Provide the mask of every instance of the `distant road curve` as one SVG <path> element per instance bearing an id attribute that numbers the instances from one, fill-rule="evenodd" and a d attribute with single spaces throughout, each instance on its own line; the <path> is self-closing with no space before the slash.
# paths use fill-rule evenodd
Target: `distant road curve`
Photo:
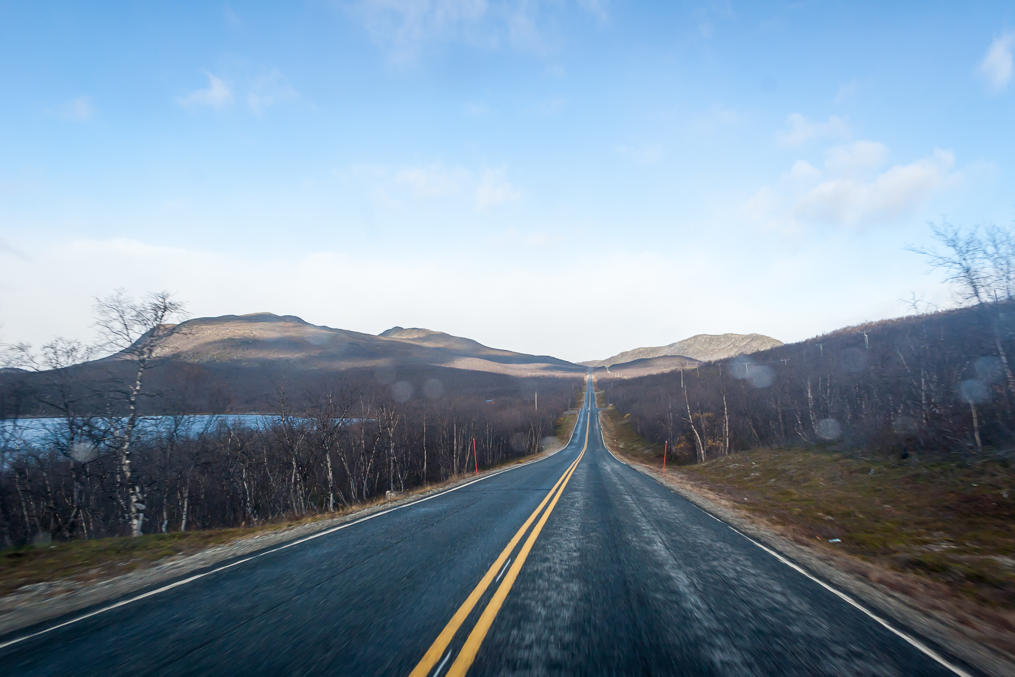
<path id="1" fill-rule="evenodd" d="M 440 674 L 563 673 L 596 674 L 965 675 L 971 671 L 706 513 L 657 482 L 617 461 L 605 448 L 589 390 L 570 445 L 550 457 L 203 572 L 137 596 L 0 638 L 1 674 Z"/>

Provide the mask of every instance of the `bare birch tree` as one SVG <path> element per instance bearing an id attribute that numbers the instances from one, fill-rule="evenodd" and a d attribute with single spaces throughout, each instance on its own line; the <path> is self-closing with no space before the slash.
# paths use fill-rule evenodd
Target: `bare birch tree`
<path id="1" fill-rule="evenodd" d="M 120 289 L 109 296 L 96 300 L 97 323 L 107 348 L 119 351 L 117 356 L 132 363 L 133 378 L 126 392 L 126 415 L 121 424 L 111 426 L 118 458 L 119 493 L 126 494 L 125 518 L 133 536 L 141 536 L 145 514 L 144 492 L 142 484 L 133 472 L 131 455 L 138 419 L 138 405 L 147 371 L 156 357 L 161 346 L 177 327 L 167 322 L 182 313 L 182 305 L 167 292 L 156 292 L 139 299 L 130 298 Z"/>

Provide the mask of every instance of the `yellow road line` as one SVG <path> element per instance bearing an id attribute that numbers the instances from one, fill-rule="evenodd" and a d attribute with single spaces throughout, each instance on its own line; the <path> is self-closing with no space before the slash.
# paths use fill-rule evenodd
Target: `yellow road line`
<path id="1" fill-rule="evenodd" d="M 543 527 L 588 447 L 589 425 L 587 424 L 585 443 L 581 453 L 565 474 L 563 481 L 546 510 L 542 515 L 515 559 L 508 572 L 490 600 L 476 624 L 466 640 L 459 654 L 447 673 L 448 677 L 464 676 L 472 664 L 490 628 L 512 587 Z"/>
<path id="2" fill-rule="evenodd" d="M 528 528 L 577 464 L 581 457 L 581 454 L 571 463 L 540 503 L 518 530 L 469 595 L 452 617 L 412 671 L 409 677 L 422 677 L 428 674 L 441 657 L 460 627 L 487 589 L 514 548 L 524 535 Z M 588 424 L 587 424 L 585 445 L 582 451 L 583 455 L 588 443 Z"/>

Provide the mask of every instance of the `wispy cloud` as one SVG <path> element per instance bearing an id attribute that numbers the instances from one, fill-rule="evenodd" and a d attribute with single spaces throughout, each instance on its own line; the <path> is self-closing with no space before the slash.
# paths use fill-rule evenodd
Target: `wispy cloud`
<path id="1" fill-rule="evenodd" d="M 563 112 L 567 105 L 567 98 L 560 96 L 553 96 L 536 103 L 531 109 L 535 114 L 546 116 L 556 116 Z"/>
<path id="2" fill-rule="evenodd" d="M 248 105 L 254 113 L 259 114 L 275 104 L 294 100 L 298 98 L 299 94 L 278 69 L 272 69 L 254 79 L 246 98 Z"/>
<path id="3" fill-rule="evenodd" d="M 888 155 L 888 148 L 882 143 L 866 140 L 862 140 L 846 144 L 832 147 L 825 152 L 825 166 L 833 174 L 847 176 L 861 175 L 884 165 Z"/>
<path id="4" fill-rule="evenodd" d="M 893 220 L 912 211 L 940 189 L 957 178 L 953 173 L 954 154 L 937 148 L 932 155 L 908 164 L 892 166 L 869 181 L 848 177 L 836 178 L 821 182 L 796 202 L 794 212 L 801 221 L 809 223 L 830 223 L 846 225 L 864 225 Z"/>
<path id="5" fill-rule="evenodd" d="M 578 0 L 578 5 L 588 13 L 597 19 L 601 23 L 606 23 L 609 19 L 608 0 Z"/>
<path id="6" fill-rule="evenodd" d="M 837 105 L 841 105 L 852 99 L 856 96 L 858 89 L 857 81 L 854 79 L 848 82 L 841 84 L 838 89 L 834 98 L 834 103 Z"/>
<path id="7" fill-rule="evenodd" d="M 482 172 L 475 190 L 474 196 L 476 208 L 482 211 L 508 203 L 518 201 L 521 197 L 521 193 L 506 177 L 504 170 L 495 170 L 487 169 Z"/>
<path id="8" fill-rule="evenodd" d="M 7 255 L 12 256 L 24 261 L 28 261 L 29 259 L 22 251 L 2 238 L 0 238 L 0 255 Z"/>
<path id="9" fill-rule="evenodd" d="M 763 186 L 745 203 L 744 212 L 754 221 L 777 230 L 793 230 L 812 225 L 863 226 L 888 223 L 912 213 L 939 193 L 956 184 L 962 177 L 954 168 L 955 160 L 953 152 L 936 149 L 928 156 L 909 163 L 883 167 L 889 151 L 883 144 L 870 141 L 862 141 L 832 148 L 826 152 L 825 171 L 821 170 L 801 159 L 775 184 Z"/>
<path id="10" fill-rule="evenodd" d="M 825 137 L 840 137 L 848 135 L 848 126 L 844 120 L 836 116 L 830 116 L 825 122 L 812 121 L 799 113 L 792 113 L 787 118 L 785 128 L 776 133 L 776 139 L 782 146 L 794 147 L 803 145 L 813 140 Z"/>
<path id="11" fill-rule="evenodd" d="M 178 103 L 182 106 L 189 108 L 208 107 L 216 109 L 222 109 L 231 105 L 234 99 L 233 92 L 229 85 L 224 80 L 209 72 L 205 72 L 208 82 L 206 87 L 194 90 L 183 96 L 178 98 Z"/>
<path id="12" fill-rule="evenodd" d="M 484 116 L 490 112 L 490 108 L 485 102 L 477 101 L 467 102 L 464 109 L 467 116 L 475 117 Z"/>
<path id="13" fill-rule="evenodd" d="M 377 205 L 384 208 L 402 208 L 413 203 L 421 205 L 426 203 L 441 209 L 469 209 L 477 211 L 485 211 L 522 199 L 521 190 L 511 182 L 505 169 L 488 167 L 473 169 L 460 166 L 449 166 L 439 163 L 396 167 L 377 165 L 353 167 L 337 172 L 336 175 L 372 197 Z"/>
<path id="14" fill-rule="evenodd" d="M 665 152 L 662 146 L 657 144 L 644 144 L 640 145 L 620 144 L 614 148 L 617 154 L 626 159 L 637 164 L 646 165 L 657 164 L 664 158 Z"/>
<path id="15" fill-rule="evenodd" d="M 743 116 L 738 111 L 719 104 L 714 104 L 707 110 L 696 116 L 687 124 L 686 132 L 693 137 L 699 137 L 705 135 L 714 135 L 718 133 L 723 133 L 741 123 Z"/>
<path id="16" fill-rule="evenodd" d="M 470 179 L 470 173 L 460 168 L 447 168 L 437 164 L 428 166 L 408 167 L 397 170 L 394 175 L 394 181 L 397 185 L 407 189 L 414 198 L 438 198 L 451 196 L 461 193 L 465 185 Z"/>
<path id="17" fill-rule="evenodd" d="M 979 74 L 985 82 L 989 90 L 996 93 L 1005 90 L 1013 77 L 1013 51 L 1015 51 L 1015 31 L 1009 31 L 994 39 L 978 67 Z"/>
<path id="18" fill-rule="evenodd" d="M 82 122 L 90 119 L 93 115 L 95 110 L 91 98 L 87 96 L 79 96 L 61 106 L 56 113 L 63 119 L 76 122 Z"/>
<path id="19" fill-rule="evenodd" d="M 351 5 L 351 11 L 363 24 L 374 41 L 387 52 L 394 63 L 410 63 L 416 60 L 426 45 L 437 42 L 454 42 L 485 49 L 509 48 L 544 54 L 552 52 L 554 40 L 549 30 L 554 15 L 568 11 L 575 7 L 601 24 L 609 19 L 606 0 L 575 0 L 571 2 L 542 3 L 525 0 L 360 0 Z"/>
<path id="20" fill-rule="evenodd" d="M 702 39 L 708 40 L 714 36 L 717 25 L 736 20 L 736 14 L 729 0 L 708 0 L 694 11 L 697 18 L 697 32 Z"/>

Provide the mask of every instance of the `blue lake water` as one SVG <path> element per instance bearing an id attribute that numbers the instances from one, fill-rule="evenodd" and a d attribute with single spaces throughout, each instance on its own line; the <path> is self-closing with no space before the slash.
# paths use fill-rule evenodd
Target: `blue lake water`
<path id="1" fill-rule="evenodd" d="M 67 437 L 67 422 L 62 418 L 57 417 L 51 418 L 41 417 L 16 420 L 0 420 L 0 443 L 9 447 L 36 446 L 44 445 L 55 437 Z M 205 432 L 213 432 L 221 426 L 238 427 L 252 429 L 260 429 L 270 427 L 280 420 L 280 416 L 261 414 L 201 414 L 178 417 L 179 432 L 184 436 L 193 437 Z M 172 416 L 149 416 L 139 418 L 136 431 L 139 437 L 154 436 L 172 431 L 177 422 Z M 102 426 L 102 421 L 96 421 L 96 426 Z M 116 422 L 122 424 L 123 418 Z"/>

